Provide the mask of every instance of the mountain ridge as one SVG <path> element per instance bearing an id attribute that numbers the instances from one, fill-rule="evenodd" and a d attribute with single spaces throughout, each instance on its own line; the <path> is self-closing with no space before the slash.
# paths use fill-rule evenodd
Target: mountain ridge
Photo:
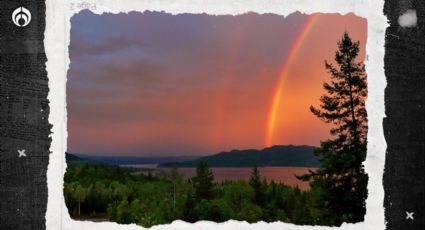
<path id="1" fill-rule="evenodd" d="M 316 167 L 319 165 L 319 161 L 318 157 L 314 156 L 314 150 L 316 147 L 305 145 L 276 145 L 270 147 L 264 148 L 260 150 L 254 149 L 237 150 L 237 149 L 217 153 L 217 154 L 206 156 L 194 160 L 179 162 L 171 162 L 159 164 L 159 167 L 195 167 L 199 161 L 204 161 L 211 167 L 248 167 L 259 166 L 257 167 L 268 166 L 305 167 Z"/>
<path id="2" fill-rule="evenodd" d="M 160 164 L 170 162 L 176 162 L 193 160 L 198 158 L 201 156 L 173 156 L 153 157 L 149 157 L 127 156 L 100 156 L 78 153 L 68 153 L 81 159 L 91 161 L 116 165 L 142 164 Z"/>

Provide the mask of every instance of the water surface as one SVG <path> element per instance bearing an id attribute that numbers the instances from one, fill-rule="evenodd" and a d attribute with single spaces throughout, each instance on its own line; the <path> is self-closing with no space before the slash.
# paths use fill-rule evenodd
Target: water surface
<path id="1" fill-rule="evenodd" d="M 307 182 L 304 182 L 297 179 L 294 175 L 302 175 L 308 172 L 309 169 L 314 171 L 314 168 L 298 167 L 258 167 L 261 175 L 265 179 L 270 182 L 271 181 L 280 182 L 293 187 L 297 186 L 303 190 L 307 190 L 309 186 Z M 212 167 L 211 169 L 214 175 L 216 183 L 221 181 L 230 180 L 234 181 L 239 180 L 243 180 L 248 181 L 253 168 L 249 167 Z M 133 165 L 123 165 L 126 167 L 142 168 L 151 169 L 159 170 L 163 170 L 168 172 L 172 168 L 157 168 L 157 165 L 149 164 L 137 164 Z M 178 172 L 182 173 L 185 178 L 190 178 L 196 175 L 196 168 L 178 168 Z"/>

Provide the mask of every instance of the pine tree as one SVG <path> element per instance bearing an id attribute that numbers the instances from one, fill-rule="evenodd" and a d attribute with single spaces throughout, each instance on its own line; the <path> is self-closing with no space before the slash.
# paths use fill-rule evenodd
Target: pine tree
<path id="1" fill-rule="evenodd" d="M 365 99 L 367 95 L 367 85 L 364 64 L 355 60 L 359 53 L 359 42 L 353 42 L 346 31 L 338 44 L 338 49 L 335 54 L 336 66 L 325 61 L 325 66 L 331 76 L 331 80 L 322 84 L 326 92 L 320 99 L 320 108 L 310 107 L 311 112 L 323 121 L 334 126 L 330 131 L 333 139 L 322 141 L 320 147 L 314 152 L 320 159 L 320 165 L 318 169 L 298 178 L 310 182 L 311 187 L 321 190 L 321 195 L 317 203 L 322 212 L 322 222 L 334 225 L 339 225 L 343 222 L 357 222 L 363 220 L 365 212 L 365 200 L 367 196 L 367 184 L 368 178 L 364 171 L 362 164 L 366 157 L 367 117 L 365 106 Z"/>
<path id="2" fill-rule="evenodd" d="M 264 184 L 266 184 L 266 182 L 263 182 L 262 184 L 260 172 L 256 166 L 252 170 L 249 183 L 254 190 L 254 203 L 260 206 L 263 206 L 265 202 L 265 195 Z"/>
<path id="3" fill-rule="evenodd" d="M 193 184 L 194 185 L 196 198 L 200 200 L 203 199 L 211 199 L 213 196 L 213 186 L 214 176 L 212 172 L 209 168 L 206 162 L 200 161 L 197 166 L 196 171 L 196 176 L 192 178 Z"/>

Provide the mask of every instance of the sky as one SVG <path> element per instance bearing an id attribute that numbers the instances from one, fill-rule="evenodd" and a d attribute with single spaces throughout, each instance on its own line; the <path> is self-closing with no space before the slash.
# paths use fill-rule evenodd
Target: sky
<path id="1" fill-rule="evenodd" d="M 357 61 L 365 60 L 365 45 L 367 34 L 367 20 L 354 15 L 324 14 L 314 16 L 295 13 L 285 17 L 279 15 L 250 13 L 237 16 L 212 16 L 204 14 L 184 14 L 174 15 L 158 12 L 96 15 L 88 11 L 82 11 L 71 18 L 70 66 L 67 81 L 68 152 L 98 155 L 148 156 L 209 155 L 234 149 L 260 149 L 273 145 L 307 145 L 318 146 L 321 140 L 329 139 L 329 127 L 312 114 L 309 109 L 310 105 L 319 105 L 319 98 L 325 92 L 321 85 L 330 78 L 324 66 L 324 60 L 333 61 L 338 42 L 346 30 L 354 41 L 360 41 L 360 54 Z"/>

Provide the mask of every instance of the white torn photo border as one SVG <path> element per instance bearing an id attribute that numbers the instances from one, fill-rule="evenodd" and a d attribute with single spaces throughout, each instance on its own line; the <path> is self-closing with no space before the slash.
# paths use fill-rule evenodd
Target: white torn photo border
<path id="1" fill-rule="evenodd" d="M 53 126 L 52 133 L 51 153 L 47 176 L 48 190 L 48 200 L 46 218 L 46 229 L 145 229 L 135 224 L 121 225 L 111 222 L 104 222 L 98 223 L 87 221 L 78 221 L 71 219 L 64 201 L 63 192 L 63 176 L 66 170 L 65 155 L 67 147 L 66 77 L 70 62 L 69 57 L 70 31 L 71 27 L 70 18 L 81 10 L 88 9 L 97 14 L 108 13 L 128 13 L 132 11 L 162 11 L 173 14 L 189 13 L 194 14 L 204 13 L 214 15 L 238 15 L 250 12 L 278 14 L 285 17 L 297 11 L 306 14 L 319 13 L 336 13 L 345 14 L 352 13 L 367 20 L 366 69 L 368 77 L 368 97 L 366 103 L 369 124 L 367 154 L 364 166 L 369 177 L 368 190 L 368 197 L 366 201 L 366 214 L 364 222 L 352 224 L 343 224 L 339 229 L 385 229 L 384 209 L 383 205 L 384 195 L 382 180 L 384 168 L 386 144 L 383 133 L 382 121 L 385 115 L 384 96 L 384 91 L 386 83 L 383 64 L 384 52 L 385 30 L 388 22 L 383 14 L 383 2 L 377 1 L 353 0 L 319 0 L 315 1 L 303 0 L 272 1 L 252 0 L 195 0 L 177 1 L 165 0 L 151 1 L 147 0 L 99 1 L 71 1 L 67 3 L 47 0 L 45 43 L 47 59 L 46 66 L 49 80 L 50 122 Z M 281 222 L 268 223 L 262 222 L 251 224 L 244 222 L 231 220 L 219 224 L 208 221 L 201 221 L 194 224 L 187 223 L 177 220 L 170 224 L 155 226 L 151 229 L 336 229 L 331 227 L 317 226 L 298 226 Z M 405 23 L 411 25 L 410 15 L 407 19 L 400 19 L 400 24 Z"/>

